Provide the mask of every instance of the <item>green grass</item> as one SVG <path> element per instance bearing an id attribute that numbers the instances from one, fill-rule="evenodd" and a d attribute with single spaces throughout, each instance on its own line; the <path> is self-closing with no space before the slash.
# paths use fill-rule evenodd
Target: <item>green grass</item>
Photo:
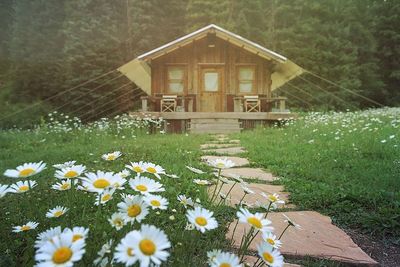
<path id="1" fill-rule="evenodd" d="M 167 266 L 204 266 L 207 259 L 206 252 L 214 248 L 225 249 L 226 245 L 224 228 L 234 215 L 233 211 L 227 207 L 210 208 L 205 190 L 192 182 L 197 176 L 184 167 L 188 164 L 198 168 L 207 169 L 204 165 L 200 165 L 200 154 L 199 145 L 205 142 L 206 136 L 167 135 L 138 133 L 136 138 L 128 137 L 122 138 L 123 133 L 116 136 L 99 131 L 85 133 L 78 131 L 67 133 L 55 133 L 45 134 L 45 130 L 37 132 L 0 132 L 0 172 L 26 162 L 36 162 L 42 160 L 48 164 L 48 168 L 31 179 L 38 181 L 38 186 L 32 190 L 22 194 L 7 194 L 0 203 L 0 266 L 32 266 L 34 262 L 34 241 L 37 233 L 59 225 L 63 227 L 83 226 L 90 228 L 89 237 L 86 243 L 86 253 L 78 266 L 90 266 L 101 246 L 110 239 L 114 239 L 116 245 L 127 232 L 139 226 L 125 226 L 121 231 L 117 231 L 106 221 L 117 209 L 117 204 L 121 199 L 118 195 L 99 210 L 94 204 L 95 194 L 81 191 L 71 191 L 61 192 L 51 189 L 51 185 L 55 183 L 53 164 L 74 160 L 87 166 L 90 171 L 98 170 L 121 171 L 129 161 L 151 161 L 164 167 L 168 173 L 180 175 L 181 179 L 163 178 L 162 182 L 167 190 L 162 195 L 168 198 L 170 203 L 168 210 L 158 215 L 152 211 L 142 223 L 152 224 L 165 231 L 173 245 Z M 203 206 L 214 211 L 217 221 L 222 225 L 218 229 L 202 234 L 197 231 L 183 231 L 187 221 L 185 212 L 176 199 L 178 194 L 185 194 L 193 199 L 199 198 Z M 65 206 L 71 209 L 63 216 L 56 219 L 45 218 L 46 211 L 57 205 Z M 12 226 L 24 224 L 28 221 L 36 221 L 40 223 L 37 230 L 20 233 L 12 233 Z M 123 157 L 113 162 L 101 161 L 101 154 L 116 150 L 122 151 Z M 3 177 L 0 184 L 11 184 L 17 180 Z M 175 220 L 170 220 L 169 215 L 175 215 Z M 123 193 L 130 193 L 129 188 Z M 178 212 L 171 212 L 174 208 Z"/>
<path id="2" fill-rule="evenodd" d="M 291 194 L 291 201 L 304 210 L 317 210 L 332 217 L 335 222 L 343 227 L 352 227 L 363 231 L 390 238 L 395 241 L 400 239 L 400 115 L 399 109 L 389 109 L 364 112 L 321 116 L 314 115 L 298 121 L 292 125 L 279 128 L 275 127 L 244 132 L 236 136 L 241 139 L 241 143 L 248 151 L 249 159 L 257 166 L 263 167 L 282 177 L 282 181 L 286 188 Z"/>

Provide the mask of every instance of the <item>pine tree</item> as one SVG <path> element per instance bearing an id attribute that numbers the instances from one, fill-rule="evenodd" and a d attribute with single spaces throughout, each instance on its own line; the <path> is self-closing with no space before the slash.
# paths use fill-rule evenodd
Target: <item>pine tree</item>
<path id="1" fill-rule="evenodd" d="M 0 77 L 8 71 L 10 63 L 10 57 L 9 53 L 10 45 L 10 41 L 12 32 L 12 28 L 14 16 L 13 11 L 13 0 L 4 0 L 0 2 L 0 26 L 1 24 L 0 31 Z M 0 88 L 4 82 L 0 79 Z"/>
<path id="2" fill-rule="evenodd" d="M 61 82 L 60 75 L 60 71 L 63 43 L 63 35 L 61 29 L 64 16 L 64 1 L 28 0 L 19 0 L 14 2 L 15 16 L 15 22 L 13 30 L 13 36 L 10 49 L 11 57 L 15 68 L 13 85 L 14 91 L 14 98 L 16 101 L 29 102 L 35 99 L 42 99 L 52 95 L 58 91 Z"/>
<path id="3" fill-rule="evenodd" d="M 191 32 L 199 29 L 210 24 L 215 24 L 219 26 L 223 27 L 229 30 L 233 30 L 230 24 L 232 20 L 233 13 L 233 1 L 227 0 L 214 1 L 212 0 L 189 0 L 187 7 L 186 14 L 186 33 Z"/>

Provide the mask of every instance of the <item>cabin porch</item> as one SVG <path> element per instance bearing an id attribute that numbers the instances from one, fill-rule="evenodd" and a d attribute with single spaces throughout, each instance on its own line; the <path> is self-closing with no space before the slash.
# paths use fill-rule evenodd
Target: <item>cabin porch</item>
<path id="1" fill-rule="evenodd" d="M 273 123 L 297 118 L 298 114 L 287 112 L 132 112 L 129 114 L 133 117 L 149 117 L 154 119 L 161 118 L 165 120 L 164 128 L 167 133 L 181 133 L 185 132 L 198 133 L 230 133 L 239 132 L 244 129 L 252 129 L 259 125 L 265 126 Z"/>

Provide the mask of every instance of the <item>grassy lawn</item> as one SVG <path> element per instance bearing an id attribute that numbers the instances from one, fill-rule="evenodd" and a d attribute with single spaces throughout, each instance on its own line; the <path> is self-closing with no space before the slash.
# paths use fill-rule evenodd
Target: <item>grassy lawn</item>
<path id="1" fill-rule="evenodd" d="M 339 225 L 358 229 L 381 236 L 388 237 L 395 241 L 399 241 L 400 233 L 400 109 L 395 109 L 380 110 L 350 113 L 337 113 L 328 115 L 310 114 L 289 126 L 262 129 L 244 132 L 236 136 L 247 149 L 249 159 L 257 166 L 263 167 L 282 177 L 287 190 L 291 192 L 291 200 L 301 209 L 316 210 L 328 215 Z"/>
<path id="2" fill-rule="evenodd" d="M 77 190 L 59 191 L 51 189 L 51 185 L 57 182 L 52 165 L 75 159 L 80 164 L 86 165 L 89 171 L 100 170 L 119 172 L 131 161 L 151 161 L 165 168 L 167 173 L 179 175 L 179 179 L 163 177 L 161 181 L 167 190 L 161 194 L 170 202 L 167 210 L 158 213 L 152 210 L 142 223 L 152 224 L 164 230 L 173 246 L 167 266 L 203 266 L 207 260 L 206 252 L 215 248 L 224 249 L 226 245 L 224 235 L 224 226 L 234 216 L 234 212 L 222 206 L 218 208 L 212 207 L 215 216 L 221 227 L 203 234 L 197 231 L 184 231 L 187 221 L 184 208 L 177 200 L 177 195 L 184 194 L 194 200 L 198 198 L 205 209 L 212 205 L 207 201 L 206 188 L 195 184 L 191 181 L 199 176 L 185 168 L 186 164 L 206 170 L 212 169 L 199 163 L 200 154 L 199 145 L 206 141 L 207 136 L 164 135 L 159 134 L 147 135 L 145 130 L 135 133 L 135 138 L 130 131 L 115 133 L 94 130 L 86 132 L 80 131 L 71 131 L 67 133 L 46 133 L 46 129 L 35 132 L 0 132 L 0 169 L 3 173 L 7 168 L 13 168 L 25 162 L 36 162 L 42 160 L 48 164 L 47 169 L 29 179 L 37 182 L 38 186 L 30 191 L 22 194 L 9 194 L 1 199 L 0 208 L 0 241 L 0 266 L 32 266 L 34 262 L 34 242 L 37 234 L 49 228 L 60 225 L 64 227 L 82 226 L 90 228 L 85 255 L 77 266 L 91 266 L 93 260 L 103 244 L 112 239 L 117 243 L 130 231 L 139 225 L 126 226 L 120 232 L 112 228 L 108 220 L 117 209 L 117 203 L 122 200 L 118 192 L 113 199 L 100 208 L 94 205 L 95 194 Z M 29 221 L 36 221 L 40 223 L 37 229 L 21 233 L 12 233 L 12 226 L 24 224 Z M 70 210 L 60 218 L 45 218 L 46 211 L 58 205 L 68 207 Z M 101 154 L 120 150 L 124 155 L 115 161 L 108 162 L 101 159 Z M 1 177 L 1 184 L 13 184 L 16 179 Z M 123 193 L 133 193 L 132 189 L 125 189 Z M 170 215 L 176 217 L 172 221 Z"/>

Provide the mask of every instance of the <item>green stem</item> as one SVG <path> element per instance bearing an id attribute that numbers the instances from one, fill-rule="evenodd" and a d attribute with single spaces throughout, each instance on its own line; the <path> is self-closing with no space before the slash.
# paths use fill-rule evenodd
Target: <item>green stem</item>
<path id="1" fill-rule="evenodd" d="M 272 203 L 271 201 L 267 209 L 266 213 L 264 217 L 264 219 L 267 218 L 269 212 L 272 204 Z"/>
<path id="2" fill-rule="evenodd" d="M 280 235 L 278 239 L 281 240 L 281 238 L 285 232 L 291 225 L 289 223 Z"/>
<path id="3" fill-rule="evenodd" d="M 246 192 L 245 192 L 243 197 L 241 199 L 237 207 L 237 211 L 241 205 L 241 204 L 243 200 L 247 194 Z"/>
<path id="4" fill-rule="evenodd" d="M 219 178 L 220 177 L 221 169 L 218 169 L 218 173 L 217 182 L 212 195 L 210 202 L 212 202 L 214 199 L 215 194 L 217 190 Z"/>

